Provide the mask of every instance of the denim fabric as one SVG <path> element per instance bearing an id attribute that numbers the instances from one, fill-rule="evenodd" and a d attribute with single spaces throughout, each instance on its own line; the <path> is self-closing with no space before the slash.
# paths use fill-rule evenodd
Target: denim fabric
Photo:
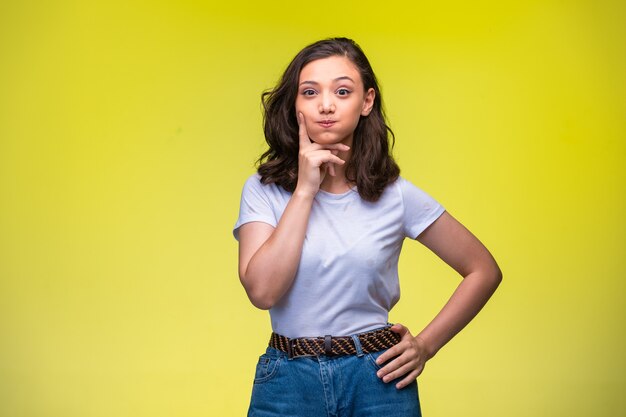
<path id="1" fill-rule="evenodd" d="M 385 383 L 376 376 L 376 371 L 381 368 L 374 362 L 383 351 L 364 355 L 357 343 L 357 351 L 361 354 L 333 357 L 328 356 L 288 358 L 287 354 L 271 347 L 260 357 L 257 365 L 248 417 L 371 417 L 421 417 L 421 412 L 416 381 L 401 390 L 395 389 L 395 381 Z"/>

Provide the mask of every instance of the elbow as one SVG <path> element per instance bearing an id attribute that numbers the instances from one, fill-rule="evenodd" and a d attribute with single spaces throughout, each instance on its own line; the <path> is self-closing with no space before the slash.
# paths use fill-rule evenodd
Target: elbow
<path id="1" fill-rule="evenodd" d="M 493 289 L 497 289 L 500 284 L 501 283 L 503 278 L 503 274 L 501 270 L 497 264 L 495 264 L 493 269 L 492 273 L 491 273 Z"/>
<path id="2" fill-rule="evenodd" d="M 245 289 L 247 295 L 251 303 L 257 308 L 263 310 L 268 310 L 272 308 L 277 302 L 277 298 L 270 292 L 258 285 L 247 284 L 243 278 L 242 283 Z"/>
<path id="3" fill-rule="evenodd" d="M 266 268 L 250 270 L 250 267 L 245 270 L 240 270 L 239 274 L 240 280 L 251 303 L 256 307 L 262 310 L 268 310 L 274 307 L 286 293 L 289 285 L 294 279 L 286 279 L 280 271 L 270 270 Z"/>
<path id="4" fill-rule="evenodd" d="M 248 297 L 252 304 L 259 309 L 264 310 L 269 310 L 274 306 L 275 302 L 272 298 L 267 295 L 251 294 L 253 293 L 248 292 Z"/>
<path id="5" fill-rule="evenodd" d="M 490 260 L 492 261 L 482 263 L 474 269 L 461 274 L 465 278 L 472 276 L 479 280 L 484 288 L 491 290 L 492 293 L 498 288 L 503 278 L 503 273 L 495 261 L 496 260 Z"/>
<path id="6" fill-rule="evenodd" d="M 472 272 L 468 272 L 464 277 L 474 276 L 481 281 L 483 287 L 492 294 L 494 293 L 501 283 L 503 278 L 503 274 L 501 270 L 495 261 L 486 263 L 481 266 Z"/>

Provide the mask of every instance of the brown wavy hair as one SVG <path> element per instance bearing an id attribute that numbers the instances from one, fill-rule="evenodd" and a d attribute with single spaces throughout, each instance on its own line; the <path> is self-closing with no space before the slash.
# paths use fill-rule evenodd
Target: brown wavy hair
<path id="1" fill-rule="evenodd" d="M 367 58 L 361 49 L 353 40 L 346 38 L 331 38 L 316 42 L 302 49 L 289 64 L 278 84 L 275 88 L 262 94 L 264 132 L 269 148 L 258 160 L 258 170 L 263 184 L 276 183 L 289 192 L 294 192 L 297 183 L 299 146 L 297 117 L 295 113 L 295 108 L 300 72 L 305 65 L 312 61 L 333 56 L 345 56 L 358 68 L 366 92 L 370 87 L 376 91 L 373 107 L 368 116 L 361 116 L 353 135 L 352 155 L 346 166 L 346 180 L 356 184 L 360 196 L 365 200 L 374 202 L 378 200 L 387 185 L 398 178 L 400 171 L 390 152 L 395 142 L 395 135 L 387 124 L 383 108 L 381 93 L 376 77 Z"/>

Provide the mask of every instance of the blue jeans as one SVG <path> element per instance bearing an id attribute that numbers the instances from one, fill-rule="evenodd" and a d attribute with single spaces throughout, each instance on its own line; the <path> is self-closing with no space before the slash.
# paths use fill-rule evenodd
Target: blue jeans
<path id="1" fill-rule="evenodd" d="M 358 339 L 354 338 L 358 354 L 333 357 L 323 355 L 315 357 L 300 357 L 289 359 L 287 354 L 279 350 L 268 347 L 265 354 L 260 357 L 257 365 L 248 417 L 378 417 L 421 417 L 420 405 L 416 381 L 402 389 L 395 388 L 395 381 L 385 383 L 376 376 L 376 371 L 381 368 L 374 362 L 383 351 L 363 355 Z"/>

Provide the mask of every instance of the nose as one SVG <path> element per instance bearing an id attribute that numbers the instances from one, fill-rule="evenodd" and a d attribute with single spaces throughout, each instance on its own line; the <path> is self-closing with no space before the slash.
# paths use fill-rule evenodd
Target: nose
<path id="1" fill-rule="evenodd" d="M 335 105 L 333 101 L 332 94 L 323 94 L 320 101 L 319 105 L 319 109 L 320 113 L 331 113 L 335 111 Z"/>

